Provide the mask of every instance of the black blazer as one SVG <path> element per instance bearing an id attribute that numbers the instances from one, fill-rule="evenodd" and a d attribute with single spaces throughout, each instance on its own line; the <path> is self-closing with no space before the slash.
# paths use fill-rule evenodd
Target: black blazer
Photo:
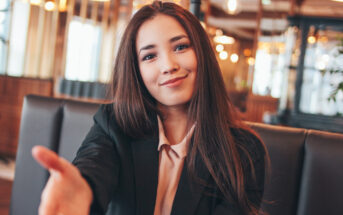
<path id="1" fill-rule="evenodd" d="M 123 215 L 153 215 L 157 189 L 158 179 L 159 151 L 158 153 L 158 125 L 156 115 L 153 119 L 155 127 L 154 134 L 148 138 L 142 139 L 135 139 L 124 135 L 118 126 L 112 113 L 112 105 L 102 105 L 94 117 L 94 124 L 85 139 L 78 151 L 73 163 L 80 171 L 83 176 L 88 182 L 93 190 L 94 198 L 91 208 L 91 214 L 104 214 Z M 209 192 L 203 187 L 189 178 L 187 172 L 187 165 L 184 166 L 174 201 L 171 214 L 174 215 L 208 215 L 213 214 L 218 215 L 225 214 L 232 215 L 241 214 L 235 205 L 224 200 L 221 195 L 218 189 L 213 189 Z M 259 205 L 262 197 L 264 181 L 264 151 L 262 145 L 256 137 L 249 133 L 245 132 L 245 141 L 247 148 L 253 159 L 255 168 L 257 175 L 257 184 L 253 183 L 251 175 L 245 180 L 251 181 L 246 188 L 249 195 L 249 199 L 254 203 Z M 200 177 L 209 183 L 212 181 L 209 173 L 199 159 L 197 162 L 197 172 Z"/>

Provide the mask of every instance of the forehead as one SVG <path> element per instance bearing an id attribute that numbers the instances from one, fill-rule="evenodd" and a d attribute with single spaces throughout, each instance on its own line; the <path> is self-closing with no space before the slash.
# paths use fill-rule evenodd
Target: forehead
<path id="1" fill-rule="evenodd" d="M 187 35 L 186 31 L 184 29 L 180 23 L 174 18 L 173 17 L 161 14 L 159 14 L 154 17 L 144 22 L 140 27 L 137 34 L 136 43 L 137 48 L 149 44 L 153 44 L 161 42 L 166 42 L 170 40 L 172 38 L 176 36 L 183 35 Z"/>

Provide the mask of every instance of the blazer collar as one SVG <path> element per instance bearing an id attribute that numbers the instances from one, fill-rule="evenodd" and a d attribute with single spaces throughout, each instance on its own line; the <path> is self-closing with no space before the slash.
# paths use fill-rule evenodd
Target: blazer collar
<path id="1" fill-rule="evenodd" d="M 156 199 L 158 182 L 159 155 L 158 146 L 159 139 L 158 136 L 158 126 L 157 119 L 155 116 L 154 127 L 154 133 L 151 138 L 133 140 L 131 144 L 132 148 L 134 168 L 135 177 L 136 199 L 136 214 L 154 214 L 155 203 Z M 186 214 L 194 214 L 200 199 L 204 191 L 204 186 L 191 182 L 188 176 L 187 165 L 187 158 L 186 158 L 175 197 L 171 215 Z M 197 157 L 196 161 L 197 173 L 200 178 L 206 181 L 208 181 L 210 175 L 201 159 Z M 191 141 L 193 141 L 192 137 Z"/>
<path id="2" fill-rule="evenodd" d="M 154 131 L 152 136 L 145 139 L 136 139 L 131 142 L 133 157 L 134 171 L 135 177 L 136 199 L 136 214 L 154 214 L 154 209 L 156 197 L 158 180 L 159 155 L 158 148 L 158 132 L 157 119 L 155 115 L 154 124 Z"/>

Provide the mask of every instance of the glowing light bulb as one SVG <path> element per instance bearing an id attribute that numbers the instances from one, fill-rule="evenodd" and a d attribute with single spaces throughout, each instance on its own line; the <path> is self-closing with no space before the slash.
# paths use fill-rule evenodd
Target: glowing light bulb
<path id="1" fill-rule="evenodd" d="M 221 29 L 217 29 L 215 33 L 216 33 L 216 36 L 222 36 L 223 35 L 223 31 Z"/>
<path id="2" fill-rule="evenodd" d="M 38 7 L 41 3 L 41 0 L 30 0 L 30 3 L 33 5 L 37 5 Z"/>
<path id="3" fill-rule="evenodd" d="M 238 62 L 239 58 L 239 56 L 235 53 L 233 53 L 232 55 L 231 53 L 230 60 L 234 63 Z"/>
<path id="4" fill-rule="evenodd" d="M 222 52 L 224 50 L 224 46 L 222 44 L 218 44 L 216 47 L 216 51 L 218 52 Z"/>
<path id="5" fill-rule="evenodd" d="M 307 43 L 314 44 L 316 42 L 316 38 L 313 36 L 309 36 L 307 40 L 309 42 Z"/>
<path id="6" fill-rule="evenodd" d="M 228 57 L 228 53 L 225 51 L 223 51 L 219 53 L 219 58 L 222 60 L 226 60 Z"/>
<path id="7" fill-rule="evenodd" d="M 227 36 L 223 35 L 221 36 L 215 36 L 214 38 L 214 42 L 224 44 L 233 44 L 235 41 L 236 40 L 232 37 Z"/>
<path id="8" fill-rule="evenodd" d="M 255 59 L 253 57 L 249 57 L 247 60 L 247 63 L 250 65 L 254 65 L 255 63 Z"/>
<path id="9" fill-rule="evenodd" d="M 46 2 L 44 8 L 45 6 L 45 10 L 49 11 L 53 11 L 55 8 L 55 3 L 51 1 L 47 1 L 49 2 Z"/>
<path id="10" fill-rule="evenodd" d="M 205 22 L 201 21 L 200 22 L 201 24 L 204 29 L 208 28 L 207 27 Z"/>
<path id="11" fill-rule="evenodd" d="M 243 50 L 243 51 L 244 56 L 248 56 L 246 57 L 251 56 L 251 50 L 247 48 Z"/>
<path id="12" fill-rule="evenodd" d="M 59 5 L 59 11 L 63 12 L 67 10 L 67 0 L 60 0 Z"/>
<path id="13" fill-rule="evenodd" d="M 232 14 L 236 12 L 238 7 L 238 3 L 237 0 L 228 0 L 227 5 L 228 11 L 231 15 Z"/>

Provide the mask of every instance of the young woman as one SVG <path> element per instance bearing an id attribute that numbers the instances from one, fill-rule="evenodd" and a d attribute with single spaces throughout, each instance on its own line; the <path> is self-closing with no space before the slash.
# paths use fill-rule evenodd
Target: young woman
<path id="1" fill-rule="evenodd" d="M 138 11 L 127 26 L 116 60 L 113 79 L 113 104 L 103 105 L 94 117 L 94 124 L 79 150 L 72 165 L 49 150 L 39 147 L 33 148 L 33 157 L 50 171 L 51 175 L 42 195 L 39 214 L 105 214 L 144 214 L 167 215 L 252 214 L 258 214 L 263 192 L 265 165 L 268 160 L 267 153 L 263 144 L 256 135 L 239 121 L 228 98 L 217 61 L 206 33 L 198 21 L 191 13 L 172 3 L 155 2 Z"/>

